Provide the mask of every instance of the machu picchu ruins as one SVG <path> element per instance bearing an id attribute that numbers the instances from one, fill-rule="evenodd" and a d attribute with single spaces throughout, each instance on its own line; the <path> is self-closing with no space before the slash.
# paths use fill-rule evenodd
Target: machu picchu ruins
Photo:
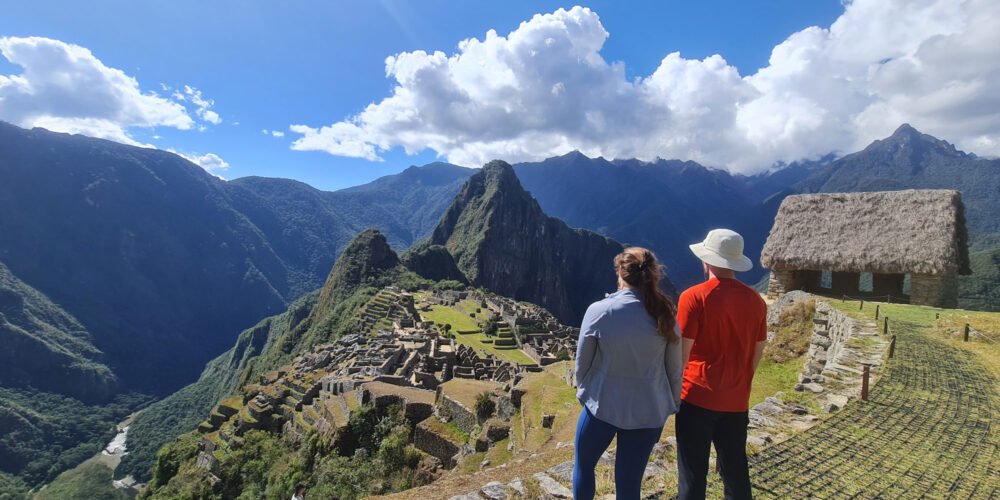
<path id="1" fill-rule="evenodd" d="M 543 308 L 476 290 L 420 290 L 413 292 L 386 286 L 354 314 L 351 332 L 330 343 L 317 345 L 277 370 L 266 372 L 235 395 L 220 402 L 197 428 L 202 433 L 198 466 L 213 475 L 222 453 L 252 429 L 281 434 L 288 442 L 300 442 L 312 431 L 335 441 L 348 424 L 352 413 L 363 405 L 372 405 L 377 411 L 400 410 L 413 428 L 413 446 L 435 459 L 444 470 L 455 466 L 462 455 L 484 451 L 511 435 L 511 419 L 519 406 L 525 391 L 517 386 L 525 375 L 557 361 L 569 360 L 575 352 L 578 329 L 561 324 Z M 477 399 L 488 398 L 490 411 L 484 414 Z"/>

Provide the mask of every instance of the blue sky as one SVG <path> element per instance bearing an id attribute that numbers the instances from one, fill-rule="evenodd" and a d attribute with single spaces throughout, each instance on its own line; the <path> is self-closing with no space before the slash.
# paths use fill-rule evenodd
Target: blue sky
<path id="1" fill-rule="evenodd" d="M 386 74 L 386 57 L 419 50 L 455 55 L 461 39 L 483 39 L 490 28 L 503 37 L 534 16 L 574 6 L 573 2 L 385 1 L 270 2 L 159 2 L 103 1 L 88 5 L 73 1 L 8 2 L 0 24 L 0 37 L 44 37 L 89 49 L 100 62 L 137 80 L 140 91 L 165 96 L 187 84 L 200 90 L 222 122 L 181 129 L 171 126 L 125 128 L 133 140 L 192 155 L 217 154 L 231 166 L 220 174 L 227 178 L 255 175 L 295 178 L 327 190 L 349 186 L 441 158 L 468 164 L 507 148 L 513 161 L 578 147 L 588 154 L 651 156 L 684 156 L 740 171 L 751 168 L 733 159 L 745 154 L 745 144 L 719 146 L 733 150 L 728 156 L 712 156 L 713 143 L 683 150 L 658 138 L 641 146 L 621 146 L 619 138 L 602 147 L 601 131 L 562 131 L 559 124 L 550 125 L 556 146 L 520 145 L 533 139 L 509 134 L 501 137 L 469 135 L 469 141 L 481 141 L 486 145 L 476 150 L 445 144 L 408 156 L 399 144 L 425 144 L 397 125 L 359 124 L 365 146 L 374 149 L 380 161 L 315 150 L 297 152 L 289 147 L 299 135 L 288 131 L 293 123 L 317 129 L 343 121 L 391 95 L 397 82 Z M 738 80 L 766 67 L 774 47 L 809 26 L 828 28 L 846 9 L 836 0 L 771 0 L 763 1 L 587 2 L 609 36 L 598 50 L 609 68 L 623 62 L 625 78 L 617 86 L 651 76 L 669 53 L 680 52 L 679 67 L 689 68 L 665 81 L 674 86 L 691 77 L 697 86 L 722 86 L 733 99 L 750 99 Z M 852 145 L 853 136 L 803 150 L 754 142 L 754 169 L 766 168 L 773 161 L 819 154 Z M 680 91 L 671 88 L 664 120 L 688 125 L 700 119 L 675 105 Z M 666 129 L 657 137 L 688 134 L 706 138 L 715 125 L 706 121 L 704 130 Z M 806 107 L 805 115 L 788 117 L 788 123 L 810 123 L 808 118 L 829 117 L 829 112 Z M 434 110 L 413 105 L 430 127 L 452 130 L 452 124 L 433 123 Z M 780 88 L 784 81 L 765 74 L 756 85 L 758 89 Z M 18 75 L 22 68 L 0 57 L 0 75 Z M 969 140 L 989 141 L 998 136 L 991 130 L 970 132 Z M 927 35 L 954 29 L 928 24 Z M 285 137 L 264 136 L 262 129 L 282 131 Z M 750 138 L 769 135 L 765 131 L 747 132 Z M 704 59 L 720 53 L 725 63 Z M 193 118 L 195 112 L 189 100 L 183 103 Z M 422 59 L 415 64 L 425 69 L 432 63 Z M 535 137 L 550 137 L 543 128 Z M 400 110 L 386 105 L 386 113 Z M 918 54 L 919 42 L 909 52 Z M 0 118 L 5 119 L 0 98 Z"/>

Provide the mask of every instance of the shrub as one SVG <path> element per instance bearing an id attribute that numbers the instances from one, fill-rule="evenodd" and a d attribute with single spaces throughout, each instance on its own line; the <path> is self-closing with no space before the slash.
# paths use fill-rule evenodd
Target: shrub
<path id="1" fill-rule="evenodd" d="M 492 417 L 496 409 L 496 404 L 492 399 L 489 392 L 482 392 L 477 396 L 475 404 L 475 409 L 477 417 L 482 421 Z"/>

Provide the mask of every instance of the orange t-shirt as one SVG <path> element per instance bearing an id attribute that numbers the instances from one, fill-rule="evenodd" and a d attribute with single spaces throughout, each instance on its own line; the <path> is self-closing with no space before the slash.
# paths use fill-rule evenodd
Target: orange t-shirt
<path id="1" fill-rule="evenodd" d="M 747 412 L 753 374 L 753 359 L 756 343 L 767 339 L 766 305 L 757 292 L 737 280 L 712 278 L 683 292 L 679 299 L 677 320 L 683 337 L 695 340 L 689 362 L 685 368 L 682 387 L 682 399 L 690 404 L 714 411 L 729 412 Z"/>

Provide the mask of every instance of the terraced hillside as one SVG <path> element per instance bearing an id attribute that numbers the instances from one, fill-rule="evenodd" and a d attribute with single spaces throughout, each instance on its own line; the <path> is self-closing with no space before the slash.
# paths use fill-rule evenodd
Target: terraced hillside
<path id="1" fill-rule="evenodd" d="M 895 357 L 888 362 L 884 374 L 871 393 L 870 402 L 852 404 L 817 427 L 751 457 L 751 473 L 757 498 L 918 498 L 997 498 L 1000 494 L 1000 392 L 998 386 L 1000 336 L 984 330 L 1000 324 L 994 316 L 963 311 L 945 311 L 916 306 L 879 304 L 881 311 L 890 318 L 890 333 L 898 336 Z M 967 322 L 985 332 L 966 344 L 954 335 Z M 856 302 L 835 305 L 851 315 L 872 317 L 871 304 L 861 313 Z M 710 496 L 721 495 L 721 485 L 717 481 Z"/>

